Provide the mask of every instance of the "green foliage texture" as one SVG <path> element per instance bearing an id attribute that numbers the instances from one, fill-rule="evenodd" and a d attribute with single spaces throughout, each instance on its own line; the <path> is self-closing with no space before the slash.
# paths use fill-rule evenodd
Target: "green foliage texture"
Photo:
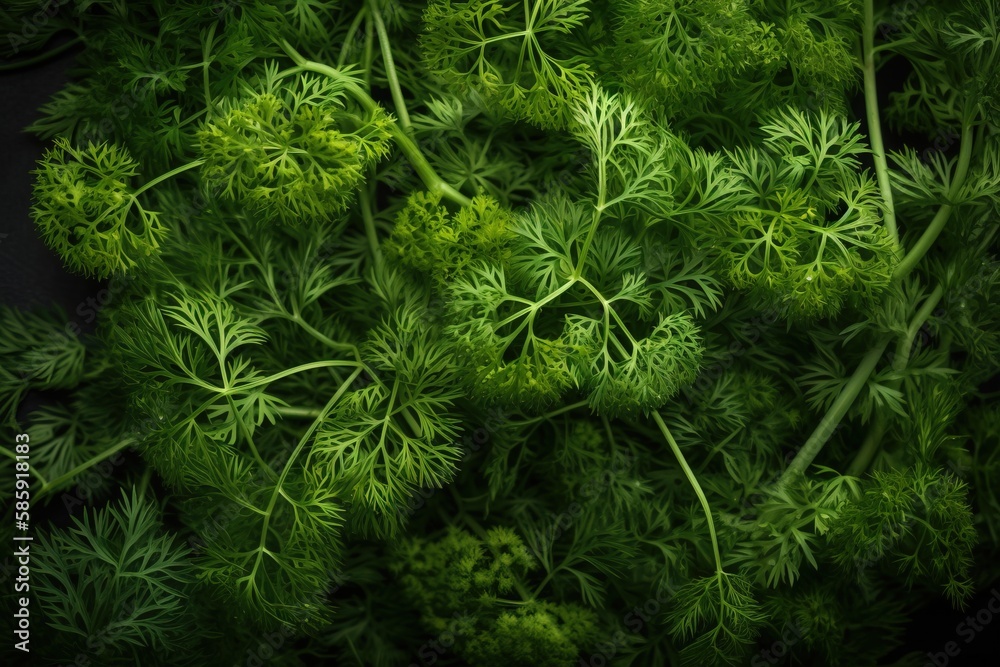
<path id="1" fill-rule="evenodd" d="M 108 282 L 95 329 L 83 332 L 75 313 L 0 307 L 0 421 L 31 440 L 34 659 L 50 665 L 303 665 L 544 667 L 774 664 L 765 650 L 795 629 L 786 664 L 862 666 L 923 660 L 899 648 L 913 612 L 926 604 L 965 605 L 1000 579 L 1000 415 L 996 403 L 1000 348 L 1000 4 L 995 0 L 279 0 L 67 0 L 44 4 L 19 0 L 0 9 L 4 69 L 73 51 L 72 79 L 43 105 L 28 130 L 48 146 L 35 171 L 31 215 L 38 234 L 70 272 Z M 6 538 L 26 489 L 3 475 Z"/>

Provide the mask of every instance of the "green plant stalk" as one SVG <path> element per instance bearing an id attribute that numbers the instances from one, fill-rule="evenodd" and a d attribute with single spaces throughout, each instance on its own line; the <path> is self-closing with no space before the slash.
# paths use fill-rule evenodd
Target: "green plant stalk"
<path id="1" fill-rule="evenodd" d="M 292 313 L 282 310 L 278 315 L 296 324 L 312 337 L 334 350 L 351 353 L 357 358 L 357 347 L 352 344 L 339 342 L 335 341 L 316 329 L 303 318 L 299 312 Z"/>
<path id="2" fill-rule="evenodd" d="M 939 284 L 926 299 L 911 321 L 905 333 L 898 340 L 892 364 L 895 371 L 901 372 L 907 367 L 913 344 L 917 334 L 943 296 L 943 287 Z M 847 470 L 847 475 L 858 476 L 867 470 L 878 450 L 887 427 L 887 423 L 883 413 L 879 413 L 861 448 Z M 889 388 L 896 389 L 901 385 L 901 379 L 895 379 L 889 383 Z"/>
<path id="3" fill-rule="evenodd" d="M 126 438 L 108 449 L 95 455 L 86 461 L 80 464 L 69 471 L 58 477 L 43 483 L 42 487 L 36 494 L 36 498 L 42 497 L 58 489 L 84 471 L 106 459 L 125 448 L 135 444 L 135 440 L 131 438 Z"/>
<path id="4" fill-rule="evenodd" d="M 779 485 L 783 485 L 795 477 L 802 474 L 822 448 L 862 388 L 889 341 L 887 338 L 868 353 L 810 438 L 797 455 L 779 481 Z M 926 230 L 896 268 L 892 276 L 893 282 L 899 283 L 912 271 L 931 248 L 950 217 L 954 207 L 947 203 L 942 205 Z M 972 126 L 967 122 L 963 124 L 959 158 L 948 196 L 949 200 L 956 198 L 967 178 L 972 156 L 973 134 Z M 881 438 L 870 434 L 861 447 L 866 456 L 872 456 Z M 864 374 L 855 387 L 855 380 L 859 378 L 859 373 Z"/>
<path id="5" fill-rule="evenodd" d="M 340 386 L 302 436 L 286 462 L 271 494 L 263 519 L 259 545 L 252 570 L 248 580 L 253 581 L 266 550 L 266 543 L 271 519 L 274 513 L 274 508 L 292 466 L 320 424 L 341 397 L 348 389 L 364 368 L 359 366 Z"/>
<path id="6" fill-rule="evenodd" d="M 133 197 L 138 197 L 140 194 L 164 181 L 183 172 L 200 166 L 204 163 L 205 159 L 197 159 L 175 168 L 149 181 L 140 187 L 133 193 Z"/>
<path id="7" fill-rule="evenodd" d="M 388 34 L 380 12 L 374 0 L 369 0 L 368 4 L 378 37 L 384 62 L 387 79 L 400 125 L 405 132 L 410 130 L 410 120 L 403 96 L 393 58 Z"/>
<path id="8" fill-rule="evenodd" d="M 204 43 L 202 54 L 202 84 L 204 93 L 206 116 L 207 121 L 211 119 L 213 108 L 210 81 L 210 50 L 218 24 L 218 22 L 214 22 L 210 27 Z"/>
<path id="9" fill-rule="evenodd" d="M 885 204 L 884 223 L 895 245 L 898 246 L 899 240 L 892 193 L 880 119 L 877 91 L 874 40 L 875 30 L 873 0 L 865 0 L 862 45 L 862 54 L 864 78 L 864 94 L 869 136 L 879 188 Z"/>
<path id="10" fill-rule="evenodd" d="M 723 574 L 722 560 L 710 505 L 694 473 L 688 464 L 667 426 L 658 412 L 654 411 L 652 416 L 669 445 L 697 496 L 705 514 L 710 535 L 716 566 L 716 573 Z"/>
<path id="11" fill-rule="evenodd" d="M 588 405 L 588 400 L 582 400 L 550 411 L 541 415 L 520 420 L 510 422 L 511 425 L 519 426 L 533 424 L 550 419 L 561 414 L 582 408 Z"/>
<path id="12" fill-rule="evenodd" d="M 150 465 L 146 465 L 139 483 L 137 486 L 139 497 L 144 497 L 148 489 L 149 483 L 151 479 L 153 469 Z"/>
<path id="13" fill-rule="evenodd" d="M 233 392 L 234 389 L 243 390 L 253 388 L 279 380 L 294 374 L 314 369 L 340 366 L 351 367 L 359 366 L 359 363 L 355 361 L 335 360 L 323 360 L 300 365 L 274 374 L 263 378 L 259 378 L 235 387 L 227 387 L 222 389 L 212 388 L 218 393 L 222 395 L 227 395 Z"/>
<path id="14" fill-rule="evenodd" d="M 898 282 L 905 278 L 916 266 L 933 245 L 951 216 L 954 207 L 951 203 L 947 203 L 942 205 L 929 225 L 915 244 L 896 267 L 892 277 L 894 281 Z M 960 151 L 956 171 L 947 196 L 950 201 L 957 197 L 964 184 L 970 167 L 973 145 L 973 131 L 971 125 L 965 122 L 962 129 Z"/>
<path id="15" fill-rule="evenodd" d="M 58 46 L 30 58 L 12 63 L 0 64 L 0 72 L 7 71 L 13 71 L 21 68 L 43 63 L 84 42 L 83 37 L 78 36 Z"/>
<path id="16" fill-rule="evenodd" d="M 594 210 L 591 229 L 589 230 L 580 253 L 577 263 L 574 269 L 574 277 L 578 277 L 582 276 L 584 266 L 605 206 L 607 194 L 606 195 L 607 185 L 606 166 L 604 160 L 598 160 L 598 198 Z"/>
<path id="17" fill-rule="evenodd" d="M 848 468 L 845 474 L 856 477 L 866 472 L 880 447 L 882 439 L 887 429 L 887 425 L 885 417 L 880 411 L 875 417 L 871 428 L 867 434 L 858 452 Z"/>
<path id="18" fill-rule="evenodd" d="M 892 276 L 894 282 L 900 282 L 909 275 L 934 244 L 955 208 L 950 204 L 942 204 L 922 235 L 898 265 Z M 938 285 L 927 299 L 910 324 L 905 334 L 897 342 L 895 355 L 893 359 L 893 369 L 898 371 L 906 368 L 914 338 L 940 300 L 943 293 L 942 287 Z M 848 469 L 848 475 L 858 475 L 867 470 L 881 443 L 886 427 L 886 419 L 879 414 L 861 447 Z M 956 198 L 965 183 L 972 157 L 972 129 L 968 122 L 962 125 L 962 137 L 955 174 L 948 192 L 948 200 Z M 884 188 L 882 193 L 889 193 Z"/>
<path id="19" fill-rule="evenodd" d="M 826 413 L 819 424 L 784 472 L 777 484 L 779 489 L 803 475 L 805 471 L 821 450 L 866 383 L 889 343 L 890 337 L 886 336 L 866 354 L 849 380 Z"/>
<path id="20" fill-rule="evenodd" d="M 283 416 L 308 418 L 313 419 L 319 417 L 321 414 L 321 410 L 317 408 L 310 408 L 287 406 L 280 406 L 275 408 L 275 412 Z"/>
<path id="21" fill-rule="evenodd" d="M 390 123 L 391 133 L 395 141 L 427 188 L 432 192 L 447 198 L 460 206 L 469 206 L 471 201 L 438 176 L 417 145 L 397 123 Z M 282 46 L 295 63 L 300 71 L 310 71 L 330 77 L 343 83 L 346 89 L 367 112 L 372 113 L 378 110 L 379 106 L 366 91 L 362 90 L 356 83 L 339 71 L 328 65 L 307 60 L 286 41 L 282 41 Z"/>
<path id="22" fill-rule="evenodd" d="M 40 472 L 39 472 L 35 466 L 29 466 L 28 472 L 32 475 L 41 483 L 44 488 L 48 483 L 46 477 Z M 1 454 L 9 458 L 13 461 L 18 461 L 18 454 L 4 447 L 0 447 L 0 454 Z"/>
<path id="23" fill-rule="evenodd" d="M 362 7 L 352 22 L 349 27 L 341 48 L 337 63 L 337 69 L 343 68 L 347 61 L 348 49 L 352 46 L 361 23 L 367 17 L 367 7 Z"/>
<path id="24" fill-rule="evenodd" d="M 363 67 L 362 76 L 365 85 L 370 88 L 371 84 L 371 66 L 373 61 L 374 43 L 374 25 L 370 20 L 365 23 L 365 39 L 362 58 L 362 63 Z"/>
<path id="25" fill-rule="evenodd" d="M 379 242 L 369 194 L 371 194 L 363 189 L 358 192 L 358 198 L 366 235 L 373 261 L 377 265 L 381 265 L 383 258 Z"/>

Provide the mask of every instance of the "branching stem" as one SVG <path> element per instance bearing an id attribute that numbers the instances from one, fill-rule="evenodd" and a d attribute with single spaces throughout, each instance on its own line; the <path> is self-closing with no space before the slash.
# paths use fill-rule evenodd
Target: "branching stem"
<path id="1" fill-rule="evenodd" d="M 896 268 L 893 275 L 893 279 L 898 282 L 905 278 L 916 267 L 919 262 L 930 249 L 948 221 L 954 208 L 950 202 L 941 206 L 933 219 L 922 235 Z M 957 167 L 947 194 L 949 202 L 956 198 L 964 185 L 971 162 L 973 143 L 973 129 L 969 123 L 964 123 L 961 135 L 961 144 Z"/>
<path id="2" fill-rule="evenodd" d="M 322 421 L 362 371 L 362 367 L 358 367 L 340 386 L 302 436 L 286 462 L 272 492 L 263 517 L 259 544 L 255 558 L 255 562 L 248 579 L 253 582 L 262 560 L 265 552 L 268 532 L 275 505 L 294 463 Z"/>
<path id="3" fill-rule="evenodd" d="M 431 191 L 445 197 L 463 207 L 472 204 L 470 200 L 444 181 L 434 170 L 412 138 L 401 128 L 399 123 L 390 123 L 390 131 L 395 141 L 427 188 Z M 282 41 L 282 46 L 301 71 L 310 71 L 327 76 L 341 82 L 350 95 L 369 113 L 375 113 L 379 108 L 379 104 L 352 79 L 336 69 L 327 65 L 307 60 L 286 41 Z"/>

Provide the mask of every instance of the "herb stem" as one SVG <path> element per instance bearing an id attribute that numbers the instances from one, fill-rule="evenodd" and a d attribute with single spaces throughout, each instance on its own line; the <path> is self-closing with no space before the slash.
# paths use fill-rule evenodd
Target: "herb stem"
<path id="1" fill-rule="evenodd" d="M 215 33 L 218 25 L 218 21 L 214 21 L 210 27 L 206 39 L 203 44 L 202 61 L 202 66 L 203 92 L 205 100 L 206 116 L 206 120 L 211 120 L 212 114 L 212 99 L 210 81 L 210 67 L 211 63 L 210 59 L 212 43 L 214 42 Z"/>
<path id="2" fill-rule="evenodd" d="M 606 181 L 606 167 L 604 161 L 601 159 L 598 163 L 598 199 L 594 209 L 591 226 L 586 237 L 577 262 L 574 272 L 574 277 L 578 277 L 582 276 L 586 260 L 600 221 L 601 216 L 605 207 L 607 186 Z"/>
<path id="3" fill-rule="evenodd" d="M 138 497 L 144 497 L 147 491 L 151 479 L 152 471 L 152 466 L 146 465 L 138 486 Z"/>
<path id="4" fill-rule="evenodd" d="M 939 302 L 943 295 L 943 287 L 939 284 L 926 299 L 911 321 L 905 333 L 898 339 L 892 363 L 894 371 L 900 372 L 906 369 L 915 338 L 923 325 Z M 847 470 L 848 475 L 857 476 L 867 470 L 879 448 L 881 441 L 886 429 L 886 420 L 881 411 L 877 416 L 871 429 L 854 459 Z M 897 379 L 889 383 L 889 389 L 898 389 L 902 381 Z"/>
<path id="5" fill-rule="evenodd" d="M 84 41 L 80 35 L 51 49 L 30 58 L 10 63 L 0 64 L 0 72 L 7 71 L 13 71 L 18 69 L 43 63 L 55 57 L 81 43 Z"/>
<path id="6" fill-rule="evenodd" d="M 362 21 L 367 17 L 367 7 L 362 7 L 352 22 L 344 39 L 338 59 L 337 64 L 338 69 L 342 68 L 346 64 L 349 50 L 353 50 L 353 43 L 356 38 L 356 34 Z"/>
<path id="7" fill-rule="evenodd" d="M 309 440 L 322 421 L 362 371 L 362 367 L 358 367 L 340 386 L 302 436 L 286 462 L 271 494 L 265 511 L 254 565 L 248 578 L 252 586 L 255 582 L 256 573 L 260 566 L 261 560 L 266 550 L 266 544 L 270 521 L 273 516 L 278 497 L 282 492 L 283 485 L 294 463 Z"/>
<path id="8" fill-rule="evenodd" d="M 144 192 L 149 189 L 166 180 L 183 172 L 202 165 L 205 161 L 204 159 L 198 159 L 171 170 L 149 181 L 140 187 L 133 193 L 133 197 L 137 197 Z"/>
<path id="9" fill-rule="evenodd" d="M 863 388 L 885 350 L 890 340 L 890 336 L 884 336 L 881 341 L 868 351 L 849 380 L 844 386 L 818 425 L 778 481 L 778 488 L 782 488 L 791 481 L 801 476 L 819 453 Z"/>
<path id="10" fill-rule="evenodd" d="M 846 472 L 846 475 L 855 477 L 859 476 L 867 470 L 879 449 L 883 437 L 886 429 L 885 417 L 880 411 L 875 417 L 871 428 L 865 438 L 861 447 Z"/>
<path id="11" fill-rule="evenodd" d="M 244 390 L 271 383 L 294 374 L 314 369 L 339 366 L 356 367 L 362 367 L 357 361 L 335 360 L 328 360 L 326 361 L 317 361 L 297 366 L 274 374 L 266 377 L 254 380 L 245 384 L 238 385 L 237 389 Z M 221 394 L 227 390 L 222 390 Z"/>
<path id="12" fill-rule="evenodd" d="M 897 371 L 905 370 L 908 363 L 914 340 L 922 327 L 940 301 L 943 295 L 943 286 L 939 283 L 924 302 L 911 321 L 905 334 L 899 338 L 893 361 L 893 369 Z"/>
<path id="13" fill-rule="evenodd" d="M 403 130 L 408 132 L 410 128 L 410 120 L 403 96 L 393 58 L 388 35 L 383 19 L 375 1 L 369 0 L 368 5 L 375 27 L 380 45 L 383 58 L 386 76 L 398 118 Z"/>
<path id="14" fill-rule="evenodd" d="M 382 254 L 379 242 L 369 194 L 364 188 L 358 194 L 358 198 L 367 239 L 370 249 L 373 261 L 376 266 L 381 265 L 382 261 Z"/>
<path id="15" fill-rule="evenodd" d="M 33 474 L 42 485 L 43 489 L 48 483 L 44 475 L 38 470 L 36 466 L 31 465 L 28 469 L 29 473 Z M 0 447 L 0 453 L 6 456 L 15 462 L 18 461 L 18 455 L 12 451 L 4 447 Z"/>
<path id="16" fill-rule="evenodd" d="M 588 405 L 588 401 L 585 399 L 580 401 L 560 407 L 541 415 L 521 420 L 512 421 L 511 424 L 517 426 L 526 425 L 541 422 L 571 411 L 584 407 Z"/>
<path id="17" fill-rule="evenodd" d="M 371 67 L 373 60 L 373 55 L 374 33 L 373 23 L 369 21 L 365 23 L 365 39 L 362 56 L 362 78 L 366 86 L 371 87 Z"/>
<path id="18" fill-rule="evenodd" d="M 697 496 L 705 514 L 712 544 L 717 573 L 722 574 L 723 570 L 721 555 L 718 543 L 717 535 L 710 505 L 694 473 L 688 464 L 680 448 L 676 442 L 667 426 L 658 412 L 654 411 L 652 414 L 653 418 L 669 445 Z"/>
<path id="19" fill-rule="evenodd" d="M 885 206 L 884 223 L 894 243 L 898 248 L 899 240 L 892 193 L 881 127 L 877 90 L 874 42 L 875 23 L 874 18 L 874 0 L 864 0 L 864 17 L 862 43 L 863 55 L 864 93 L 870 143 L 879 187 Z"/>
<path id="20" fill-rule="evenodd" d="M 395 122 L 388 126 L 397 145 L 407 158 L 413 168 L 430 191 L 442 195 L 460 206 L 470 206 L 471 200 L 446 183 L 434 170 L 411 137 Z M 367 112 L 372 113 L 378 110 L 379 106 L 369 94 L 360 87 L 352 79 L 336 69 L 327 65 L 307 60 L 292 47 L 286 40 L 282 44 L 286 52 L 301 70 L 311 71 L 328 76 L 341 82 L 347 90 Z"/>
<path id="21" fill-rule="evenodd" d="M 71 480 L 84 471 L 110 457 L 121 450 L 134 444 L 136 442 L 131 438 L 125 438 L 115 445 L 104 451 L 99 453 L 60 476 L 50 481 L 44 483 L 37 495 L 39 497 L 43 496 L 50 492 L 57 490 L 62 485 Z"/>
<path id="22" fill-rule="evenodd" d="M 282 309 L 281 316 L 295 323 L 307 333 L 321 343 L 334 350 L 352 353 L 357 357 L 357 347 L 350 343 L 345 343 L 336 341 L 327 336 L 308 323 L 300 314 L 292 314 Z"/>
<path id="23" fill-rule="evenodd" d="M 962 130 L 960 151 L 956 171 L 947 195 L 948 203 L 943 204 L 924 232 L 913 247 L 905 256 L 897 266 L 893 274 L 893 280 L 898 282 L 905 278 L 912 271 L 934 243 L 952 214 L 954 206 L 951 202 L 957 197 L 965 182 L 971 161 L 973 142 L 973 131 L 970 123 L 964 122 Z"/>
<path id="24" fill-rule="evenodd" d="M 321 412 L 319 409 L 288 406 L 281 406 L 274 408 L 276 413 L 285 416 L 315 418 L 320 416 Z"/>

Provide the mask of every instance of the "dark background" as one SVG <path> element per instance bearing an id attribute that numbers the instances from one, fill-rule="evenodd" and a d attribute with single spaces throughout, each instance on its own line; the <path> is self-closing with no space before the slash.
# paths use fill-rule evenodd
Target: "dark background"
<path id="1" fill-rule="evenodd" d="M 47 307 L 57 302 L 73 317 L 78 305 L 95 296 L 101 287 L 98 283 L 67 273 L 57 255 L 46 247 L 40 238 L 30 218 L 32 171 L 45 148 L 45 144 L 23 130 L 38 116 L 37 109 L 66 83 L 75 53 L 71 51 L 47 63 L 8 72 L 0 71 L 0 165 L 0 303 L 23 308 Z M 76 317 L 82 327 L 82 318 Z"/>
<path id="2" fill-rule="evenodd" d="M 88 328 L 83 318 L 77 314 L 77 308 L 86 308 L 86 300 L 96 298 L 103 285 L 66 272 L 56 254 L 45 246 L 39 237 L 30 218 L 32 171 L 47 145 L 22 130 L 37 117 L 37 109 L 68 80 L 75 53 L 70 51 L 47 63 L 8 72 L 0 72 L 0 208 L 0 304 L 26 308 L 60 306 L 84 329 Z M 983 591 L 972 600 L 964 612 L 953 610 L 944 599 L 927 600 L 926 606 L 915 612 L 907 634 L 906 645 L 893 653 L 896 658 L 909 651 L 920 651 L 925 659 L 920 665 L 983 667 L 1000 664 L 1000 614 L 993 614 L 992 623 L 976 634 L 975 641 L 965 644 L 968 634 L 958 635 L 957 627 L 966 617 L 986 608 L 994 590 L 1000 601 L 1000 583 L 991 591 Z M 960 652 L 956 658 L 944 655 L 947 642 L 955 642 Z M 773 664 L 793 664 L 787 657 Z M 932 661 L 928 653 L 936 654 L 936 661 Z"/>

